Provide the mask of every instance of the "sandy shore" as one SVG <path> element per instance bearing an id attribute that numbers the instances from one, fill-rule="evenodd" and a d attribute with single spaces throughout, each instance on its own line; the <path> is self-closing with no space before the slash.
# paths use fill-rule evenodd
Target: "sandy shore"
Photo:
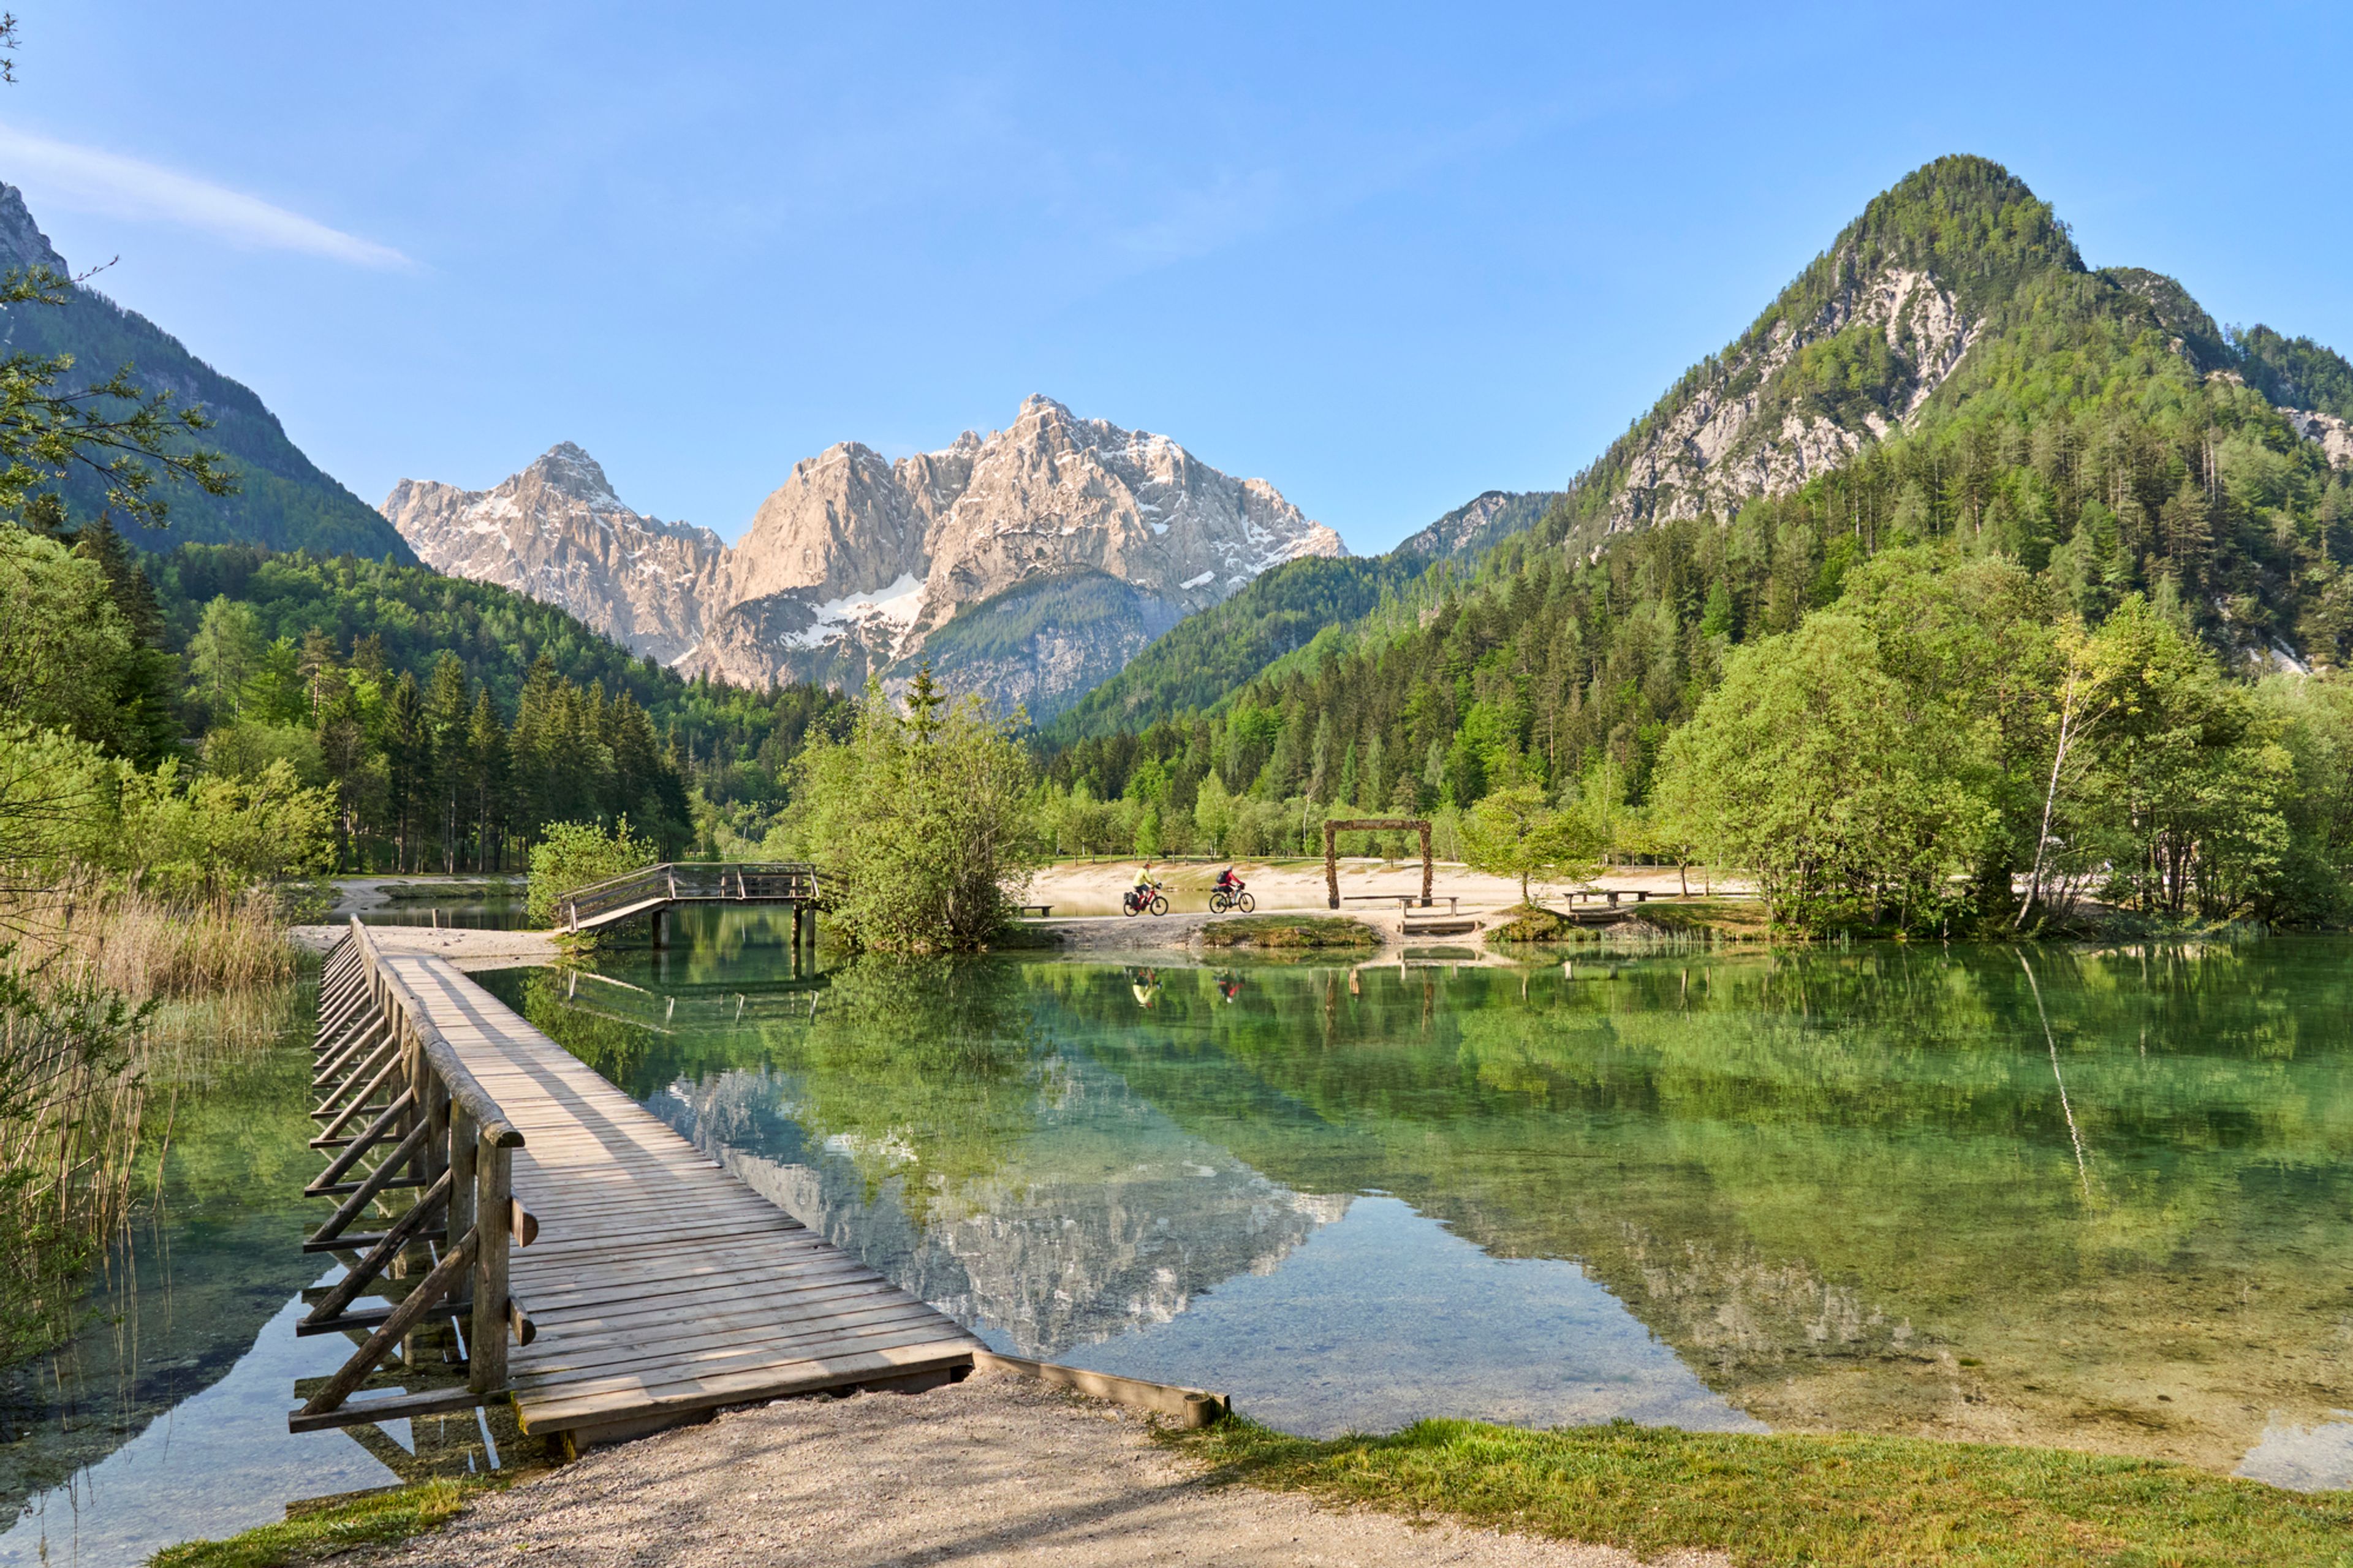
<path id="1" fill-rule="evenodd" d="M 1134 884 L 1142 861 L 1056 861 L 1037 874 L 1026 901 L 1051 905 L 1054 917 L 1118 915 L 1121 895 Z M 1231 861 L 1261 911 L 1328 911 L 1328 892 L 1321 860 Z M 1420 893 L 1419 861 L 1386 862 L 1370 858 L 1343 858 L 1338 866 L 1343 911 L 1356 913 L 1394 912 L 1396 897 Z M 1438 862 L 1433 868 L 1432 894 L 1440 902 L 1454 897 L 1464 912 L 1499 910 L 1520 902 L 1517 883 L 1470 870 L 1458 863 Z M 1204 912 L 1219 865 L 1189 862 L 1157 866 L 1155 873 L 1170 898 L 1172 915 Z M 1672 867 L 1616 870 L 1584 886 L 1626 890 L 1645 889 L 1654 897 L 1674 895 L 1683 885 Z M 1537 883 L 1538 898 L 1566 894 L 1568 886 Z M 1690 890 L 1700 893 L 1703 885 L 1695 874 Z"/>
<path id="2" fill-rule="evenodd" d="M 405 953 L 428 953 L 445 957 L 460 970 L 480 970 L 555 963 L 559 953 L 553 932 L 386 925 L 370 925 L 369 933 L 381 952 Z M 325 953 L 348 934 L 347 923 L 326 925 L 302 925 L 290 928 L 289 940 L 312 952 Z"/>
<path id="3" fill-rule="evenodd" d="M 1630 1553 L 1322 1507 L 1296 1495 L 1204 1485 L 1192 1465 L 1151 1443 L 1144 1420 L 1132 1413 L 985 1372 L 963 1384 L 920 1394 L 788 1400 L 586 1456 L 580 1462 L 472 1505 L 448 1530 L 368 1560 L 417 1565 L 527 1562 L 550 1568 L 646 1568 L 666 1564 L 878 1568 L 884 1563 L 955 1563 L 962 1568 L 1106 1568 L 1203 1563 L 1309 1568 L 1633 1568 Z M 1655 1559 L 1681 1564 L 1722 1563 L 1720 1556 Z"/>

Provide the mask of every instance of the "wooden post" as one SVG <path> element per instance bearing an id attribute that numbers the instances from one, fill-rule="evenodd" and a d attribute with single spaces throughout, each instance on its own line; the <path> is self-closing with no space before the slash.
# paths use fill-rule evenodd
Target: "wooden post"
<path id="1" fill-rule="evenodd" d="M 452 1104 L 447 1087 L 426 1061 L 424 1078 L 426 1108 L 427 1139 L 422 1151 L 422 1176 L 428 1185 L 449 1168 L 449 1131 Z"/>
<path id="2" fill-rule="evenodd" d="M 474 1118 L 460 1102 L 451 1101 L 448 1113 L 448 1168 L 452 1178 L 446 1225 L 447 1235 L 452 1247 L 473 1226 L 478 1168 L 479 1127 Z"/>
<path id="3" fill-rule="evenodd" d="M 1431 902 L 1433 867 L 1431 848 L 1431 825 L 1425 821 L 1419 824 L 1419 836 L 1422 863 L 1421 906 L 1427 908 Z"/>
<path id="4" fill-rule="evenodd" d="M 1336 870 L 1336 825 L 1328 819 L 1324 826 L 1324 867 L 1326 875 L 1328 907 L 1336 911 L 1341 906 Z"/>
<path id="5" fill-rule="evenodd" d="M 472 1230 L 477 1242 L 474 1255 L 471 1320 L 468 1336 L 470 1390 L 477 1395 L 496 1393 L 506 1385 L 509 1330 L 509 1244 L 511 1219 L 511 1150 L 496 1144 L 481 1144 L 478 1139 L 476 1197 Z"/>
<path id="6" fill-rule="evenodd" d="M 667 924 L 667 910 L 656 909 L 649 917 L 652 947 L 657 950 L 666 950 L 669 945 Z"/>

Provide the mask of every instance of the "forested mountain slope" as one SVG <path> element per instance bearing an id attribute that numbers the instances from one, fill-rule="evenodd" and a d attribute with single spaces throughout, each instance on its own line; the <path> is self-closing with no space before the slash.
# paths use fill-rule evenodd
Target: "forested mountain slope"
<path id="1" fill-rule="evenodd" d="M 1425 556 L 1398 551 L 1377 558 L 1300 559 L 1264 574 L 1226 601 L 1179 621 L 1057 719 L 1049 731 L 1050 739 L 1067 741 L 1142 728 L 1176 715 L 1211 707 L 1283 657 L 1306 648 L 1320 634 L 1348 627 L 1409 590 L 1430 567 Z"/>
<path id="2" fill-rule="evenodd" d="M 247 542 L 282 551 L 297 548 L 414 563 L 415 554 L 388 522 L 316 466 L 288 438 L 277 417 L 249 388 L 212 369 L 156 325 L 84 285 L 62 306 L 31 302 L 0 308 L 0 352 L 74 356 L 68 385 L 103 379 L 128 363 L 149 389 L 172 393 L 177 405 L 202 405 L 216 423 L 201 438 L 204 446 L 227 458 L 238 492 L 216 498 L 185 484 L 169 490 L 168 532 L 130 527 L 125 538 L 144 550 L 161 550 L 181 542 Z M 69 276 L 69 268 L 38 228 L 16 187 L 0 184 L 0 270 L 40 267 Z M 105 503 L 97 477 L 78 468 L 66 482 L 66 499 L 74 516 L 93 516 Z"/>
<path id="3" fill-rule="evenodd" d="M 1219 794 L 1278 803 L 1466 809 L 1505 778 L 1533 778 L 1560 800 L 1599 792 L 1636 807 L 1647 799 L 1662 745 L 1715 685 L 1732 652 L 1834 606 L 1860 565 L 1892 548 L 1929 563 L 2005 562 L 2026 575 L 2041 626 L 2072 616 L 2093 627 L 2136 595 L 2242 673 L 2353 658 L 2353 584 L 2341 566 L 2353 538 L 2353 434 L 2343 420 L 2353 369 L 2329 350 L 2262 328 L 2226 333 L 2172 280 L 2136 269 L 2089 270 L 2051 208 L 1996 164 L 1954 157 L 1920 170 L 1878 198 L 1734 345 L 1694 369 L 1587 471 L 1539 524 L 1496 545 L 1416 611 L 1326 635 L 1327 658 L 1297 653 L 1232 691 L 1187 691 L 1201 716 L 1073 742 L 1051 765 L 1096 801 L 1134 793 L 1139 768 L 1165 821 L 1189 813 L 1211 773 Z M 1138 658 L 1132 678 L 1157 668 L 1155 648 Z M 1130 695 L 1135 713 L 1176 710 Z"/>
<path id="4" fill-rule="evenodd" d="M 628 651 L 567 613 L 512 590 L 388 563 L 267 552 L 252 546 L 189 545 L 148 561 L 167 649 L 186 666 L 189 731 L 246 731 L 242 750 L 273 749 L 296 760 L 309 783 L 331 775 L 347 806 L 347 837 L 407 840 L 403 793 L 448 798 L 457 781 L 470 778 L 482 809 L 443 821 L 438 850 L 464 863 L 487 845 L 528 839 L 550 820 L 610 820 L 622 812 L 666 847 L 725 830 L 759 837 L 783 798 L 784 768 L 813 731 L 845 733 L 849 713 L 841 697 L 818 687 L 782 685 L 763 693 L 684 678 Z M 704 816 L 689 821 L 690 794 L 700 795 Z M 417 846 L 403 841 L 399 858 L 413 861 Z"/>
<path id="5" fill-rule="evenodd" d="M 1736 552 L 1752 590 L 1775 603 L 1736 605 L 1746 618 L 1778 626 L 1834 587 L 1838 564 L 1890 539 L 1968 531 L 1971 543 L 2083 576 L 2088 604 L 2166 578 L 2208 635 L 2238 648 L 2342 658 L 2343 612 L 2331 584 L 2299 569 L 2318 536 L 2291 548 L 2275 524 L 2283 503 L 2309 529 L 2336 520 L 2326 480 L 2296 499 L 2290 472 L 2311 480 L 2353 462 L 2353 366 L 2326 347 L 2261 326 L 2227 333 L 2172 279 L 2134 268 L 2089 270 L 2058 217 L 2018 179 L 1983 159 L 1951 157 L 1924 167 L 1876 199 L 1732 344 L 1694 367 L 1558 497 L 1482 497 L 1398 547 L 1424 558 L 1457 553 L 1473 580 L 1527 567 L 1529 542 L 1590 561 L 1612 536 L 1704 516 Z M 1057 740 L 1092 735 L 1230 700 L 1217 677 L 1264 667 L 1307 640 L 1254 637 L 1244 595 L 1186 622 L 1054 729 Z M 1778 533 L 1800 516 L 1814 543 Z M 1279 574 L 1257 586 L 1269 598 L 1285 591 Z"/>

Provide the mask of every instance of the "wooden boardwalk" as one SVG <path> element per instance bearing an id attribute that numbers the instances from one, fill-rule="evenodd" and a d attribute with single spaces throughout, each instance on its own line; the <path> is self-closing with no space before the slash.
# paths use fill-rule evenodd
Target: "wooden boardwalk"
<path id="1" fill-rule="evenodd" d="M 388 994 L 417 1016 L 517 1134 L 510 1176 L 519 1233 L 504 1257 L 513 1337 L 499 1390 L 512 1396 L 525 1431 L 596 1441 L 653 1428 L 719 1406 L 848 1385 L 918 1387 L 963 1376 L 982 1344 L 955 1322 L 884 1279 L 752 1192 L 685 1140 L 441 958 L 369 953 Z"/>

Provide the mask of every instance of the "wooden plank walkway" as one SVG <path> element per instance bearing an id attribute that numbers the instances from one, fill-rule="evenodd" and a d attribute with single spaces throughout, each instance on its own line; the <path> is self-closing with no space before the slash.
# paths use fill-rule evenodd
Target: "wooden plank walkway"
<path id="1" fill-rule="evenodd" d="M 526 1432 L 618 1436 L 712 1407 L 827 1388 L 961 1376 L 982 1344 L 960 1326 L 832 1246 L 749 1190 L 666 1125 L 439 957 L 387 954 L 383 960 L 525 1141 L 512 1163 L 515 1198 L 538 1222 L 537 1238 L 511 1253 L 509 1291 L 533 1335 L 511 1352 L 507 1382 Z"/>

